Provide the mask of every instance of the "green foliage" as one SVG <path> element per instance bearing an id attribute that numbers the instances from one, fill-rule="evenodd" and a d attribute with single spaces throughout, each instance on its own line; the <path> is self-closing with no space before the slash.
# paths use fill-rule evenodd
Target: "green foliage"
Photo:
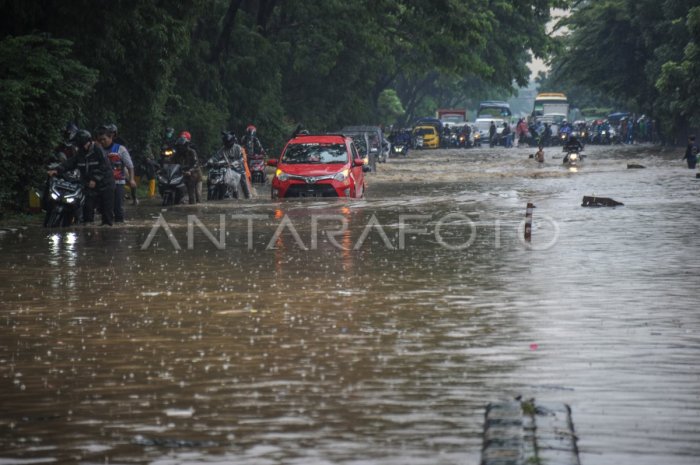
<path id="1" fill-rule="evenodd" d="M 683 59 L 679 61 L 669 61 L 662 66 L 660 77 L 656 82 L 656 86 L 663 96 L 668 99 L 668 108 L 671 114 L 678 116 L 682 125 L 684 120 L 694 127 L 700 126 L 700 6 L 692 8 L 688 13 L 686 23 L 691 40 L 684 49 Z"/>
<path id="2" fill-rule="evenodd" d="M 571 15 L 563 20 L 561 26 L 566 26 L 569 32 L 560 38 L 560 42 L 552 59 L 553 71 L 545 82 L 547 88 L 558 88 L 575 92 L 581 97 L 580 105 L 614 105 L 620 108 L 647 114 L 657 119 L 669 135 L 687 128 L 689 124 L 700 124 L 696 97 L 700 78 L 698 72 L 698 11 L 697 0 L 603 0 L 594 2 L 578 2 Z"/>
<path id="3" fill-rule="evenodd" d="M 395 124 L 396 122 L 396 118 L 404 114 L 405 112 L 400 99 L 395 90 L 391 89 L 385 89 L 379 94 L 378 104 L 380 116 L 382 124 L 386 125 Z"/>
<path id="4" fill-rule="evenodd" d="M 50 39 L 35 35 L 4 38 L 0 44 L 0 142 L 0 207 L 17 202 L 19 197 L 31 186 L 40 184 L 50 150 L 58 144 L 61 130 L 68 121 L 79 119 L 82 105 L 86 97 L 90 94 L 97 79 L 97 72 L 84 66 L 71 57 L 71 42 L 64 40 Z"/>

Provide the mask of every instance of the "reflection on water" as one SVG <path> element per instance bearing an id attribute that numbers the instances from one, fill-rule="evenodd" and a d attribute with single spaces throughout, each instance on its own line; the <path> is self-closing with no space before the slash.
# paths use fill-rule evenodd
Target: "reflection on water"
<path id="1" fill-rule="evenodd" d="M 501 152 L 482 150 L 411 153 L 408 159 L 383 165 L 380 173 L 371 177 L 367 200 L 356 201 L 225 202 L 162 212 L 183 250 L 176 251 L 162 229 L 147 250 L 140 249 L 161 209 L 142 205 L 129 227 L 84 229 L 51 233 L 39 229 L 0 238 L 0 384 L 0 462 L 271 463 L 478 464 L 484 407 L 490 401 L 519 395 L 572 404 L 583 464 L 692 464 L 700 454 L 700 371 L 696 363 L 700 341 L 700 317 L 697 311 L 699 205 L 691 172 L 678 166 L 677 157 L 638 148 L 591 148 L 580 171 L 571 174 L 549 151 L 544 167 L 527 158 L 528 148 Z M 187 214 L 196 215 L 218 240 L 221 214 L 226 214 L 226 249 L 218 250 L 200 229 L 194 227 L 194 251 L 187 248 Z M 616 209 L 581 209 L 582 195 L 606 195 L 626 204 Z M 523 245 L 521 226 L 527 201 L 535 203 L 532 248 Z M 474 242 L 462 250 L 442 246 L 439 238 L 456 245 L 472 237 Z M 248 224 L 229 215 L 264 215 Z M 629 160 L 646 165 L 647 170 L 626 170 Z M 373 217 L 378 222 L 355 251 Z"/>

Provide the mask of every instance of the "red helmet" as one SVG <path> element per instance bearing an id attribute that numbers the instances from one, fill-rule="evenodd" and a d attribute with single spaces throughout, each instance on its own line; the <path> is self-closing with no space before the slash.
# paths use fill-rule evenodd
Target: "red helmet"
<path id="1" fill-rule="evenodd" d="M 187 131 L 183 131 L 179 134 L 179 138 L 183 138 L 187 140 L 187 142 L 191 142 L 191 134 Z"/>
<path id="2" fill-rule="evenodd" d="M 251 124 L 252 125 L 248 125 L 246 129 L 246 133 L 250 136 L 255 136 L 256 132 L 256 128 L 255 126 Z"/>

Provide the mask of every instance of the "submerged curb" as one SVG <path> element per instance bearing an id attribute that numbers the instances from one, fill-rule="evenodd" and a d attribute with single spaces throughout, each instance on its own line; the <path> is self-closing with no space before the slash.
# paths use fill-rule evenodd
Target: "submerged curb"
<path id="1" fill-rule="evenodd" d="M 537 403 L 534 399 L 526 401 L 508 401 L 491 403 L 486 407 L 482 451 L 481 465 L 580 465 L 579 456 L 570 408 L 567 404 L 553 403 Z"/>

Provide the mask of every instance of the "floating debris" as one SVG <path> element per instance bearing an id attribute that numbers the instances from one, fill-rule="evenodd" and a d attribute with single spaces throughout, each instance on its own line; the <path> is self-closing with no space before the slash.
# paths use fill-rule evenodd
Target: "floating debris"
<path id="1" fill-rule="evenodd" d="M 588 196 L 584 196 L 582 202 L 581 207 L 609 207 L 622 206 L 625 205 L 621 202 L 616 201 L 610 198 L 602 197 Z"/>
<path id="2" fill-rule="evenodd" d="M 645 169 L 646 167 L 640 164 L 630 163 L 628 163 L 627 166 L 628 169 Z"/>

